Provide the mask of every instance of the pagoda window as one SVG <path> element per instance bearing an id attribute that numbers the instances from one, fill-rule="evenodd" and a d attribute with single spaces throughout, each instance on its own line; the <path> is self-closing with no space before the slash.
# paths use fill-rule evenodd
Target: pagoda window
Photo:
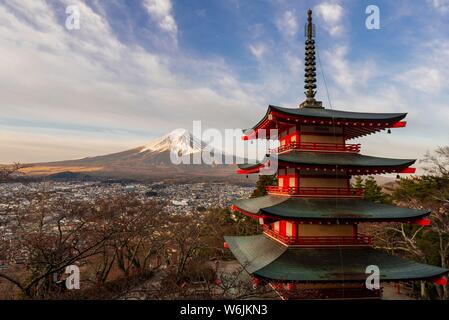
<path id="1" fill-rule="evenodd" d="M 292 238 L 296 238 L 297 232 L 297 225 L 294 223 L 290 222 L 286 222 L 286 234 L 287 236 Z"/>
<path id="2" fill-rule="evenodd" d="M 289 187 L 297 187 L 297 181 L 296 177 L 290 177 L 289 180 Z"/>
<path id="3" fill-rule="evenodd" d="M 281 131 L 280 135 L 279 136 L 280 145 L 282 146 L 290 144 L 293 142 L 299 141 L 298 140 L 298 130 L 296 126 L 291 126 L 291 127 L 285 130 Z"/>
<path id="4" fill-rule="evenodd" d="M 278 183 L 279 187 L 284 187 L 284 181 L 285 177 L 283 177 L 279 176 L 278 179 Z"/>
<path id="5" fill-rule="evenodd" d="M 281 223 L 278 221 L 277 221 L 273 223 L 273 230 L 277 232 L 279 232 L 280 228 L 279 224 Z"/>

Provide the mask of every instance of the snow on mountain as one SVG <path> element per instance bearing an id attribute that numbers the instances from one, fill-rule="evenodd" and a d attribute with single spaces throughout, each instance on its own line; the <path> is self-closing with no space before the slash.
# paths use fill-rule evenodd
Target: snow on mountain
<path id="1" fill-rule="evenodd" d="M 158 153 L 166 151 L 171 151 L 180 155 L 185 155 L 192 154 L 197 152 L 201 152 L 206 146 L 206 144 L 200 140 L 194 137 L 188 130 L 182 129 L 177 129 L 161 137 L 156 139 L 145 145 L 141 147 L 140 153 L 152 152 L 156 152 Z"/>
<path id="2" fill-rule="evenodd" d="M 97 175 L 103 177 L 140 179 L 153 178 L 161 179 L 179 177 L 190 179 L 227 179 L 234 179 L 235 166 L 224 164 L 226 154 L 209 147 L 208 143 L 194 137 L 189 131 L 182 129 L 177 129 L 162 137 L 158 138 L 143 146 L 111 154 L 102 155 L 80 159 L 46 163 L 34 164 L 38 167 L 44 166 L 50 168 L 56 167 L 58 171 L 53 170 L 48 172 L 83 172 L 77 170 L 88 168 L 89 175 Z M 197 154 L 204 151 L 209 155 L 219 156 L 223 161 L 216 161 L 212 158 L 212 163 L 207 162 L 201 157 L 202 162 L 197 164 L 186 162 L 181 165 L 174 163 L 171 157 L 171 152 L 177 153 L 180 157 L 187 155 L 188 159 L 194 161 L 192 154 Z M 240 177 L 235 177 L 236 180 L 240 181 Z M 39 175 L 46 175 L 40 171 Z M 68 174 L 64 174 L 64 180 Z M 220 162 L 224 165 L 219 166 Z M 95 168 L 93 171 L 89 168 Z"/>

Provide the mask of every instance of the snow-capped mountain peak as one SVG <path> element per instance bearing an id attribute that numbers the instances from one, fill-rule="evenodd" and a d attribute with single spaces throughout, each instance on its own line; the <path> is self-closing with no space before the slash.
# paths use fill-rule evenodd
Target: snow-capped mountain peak
<path id="1" fill-rule="evenodd" d="M 143 146 L 139 153 L 148 152 L 160 152 L 169 151 L 174 152 L 181 156 L 198 152 L 200 152 L 206 147 L 205 143 L 198 139 L 193 136 L 188 130 L 182 129 L 176 129 L 169 133 L 159 138 L 158 138 Z"/>

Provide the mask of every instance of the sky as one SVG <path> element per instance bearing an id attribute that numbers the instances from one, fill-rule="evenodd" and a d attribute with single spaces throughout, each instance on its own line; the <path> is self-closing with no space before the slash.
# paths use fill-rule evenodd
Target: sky
<path id="1" fill-rule="evenodd" d="M 294 108 L 304 100 L 303 85 L 304 26 L 308 7 L 313 10 L 319 59 L 317 97 L 328 108 L 367 112 L 408 112 L 406 128 L 393 130 L 391 135 L 382 133 L 355 140 L 363 145 L 363 154 L 404 158 L 421 158 L 426 152 L 449 143 L 449 0 L 392 1 L 336 0 L 312 1 L 266 0 L 64 0 L 0 0 L 0 163 L 20 162 L 25 163 L 73 159 L 122 151 L 142 145 L 177 128 L 191 129 L 193 120 L 201 120 L 203 128 L 251 128 L 264 115 L 269 104 Z M 380 29 L 366 29 L 365 22 L 368 16 L 365 11 L 368 5 L 378 5 L 380 16 Z M 79 9 L 79 29 L 66 28 L 67 7 L 72 5 Z"/>

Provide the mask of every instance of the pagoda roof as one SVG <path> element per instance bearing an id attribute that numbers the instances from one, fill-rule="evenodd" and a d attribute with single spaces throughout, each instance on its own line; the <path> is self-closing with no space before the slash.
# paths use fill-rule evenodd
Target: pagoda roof
<path id="1" fill-rule="evenodd" d="M 352 198 L 306 198 L 271 195 L 262 196 L 262 197 L 238 200 L 233 205 L 243 212 L 253 215 L 275 217 L 285 219 L 318 220 L 339 220 L 362 221 L 406 221 L 419 219 L 430 214 L 430 210 L 421 210 L 405 208 L 392 205 L 378 203 L 363 199 Z"/>
<path id="2" fill-rule="evenodd" d="M 380 113 L 358 112 L 346 111 L 313 107 L 293 108 L 286 108 L 277 106 L 269 105 L 267 112 L 264 116 L 253 128 L 244 130 L 244 134 L 250 137 L 254 130 L 276 128 L 276 121 L 306 124 L 340 126 L 346 126 L 346 138 L 351 139 L 380 131 L 387 128 L 401 127 L 405 126 L 405 122 L 401 122 L 407 115 L 407 113 Z M 270 119 L 270 115 L 274 117 Z M 268 131 L 267 137 L 270 135 Z"/>
<path id="3" fill-rule="evenodd" d="M 400 159 L 377 157 L 363 155 L 356 153 L 329 153 L 309 152 L 293 150 L 289 152 L 280 154 L 277 157 L 279 164 L 283 164 L 291 166 L 318 167 L 349 168 L 361 169 L 368 168 L 406 168 L 413 164 L 416 160 L 414 159 Z M 238 173 L 245 173 L 245 171 L 257 172 L 256 168 L 259 168 L 269 160 L 266 157 L 263 161 L 249 164 L 239 164 L 238 167 L 242 171 Z M 393 172 L 397 170 L 389 170 Z"/>
<path id="4" fill-rule="evenodd" d="M 449 272 L 449 270 L 434 266 L 420 263 L 387 254 L 369 247 L 330 247 L 322 248 L 300 247 L 288 247 L 264 235 L 254 236 L 230 236 L 224 237 L 231 251 L 248 273 L 267 279 L 283 281 L 314 282 L 352 282 L 365 281 L 367 277 L 366 266 L 375 265 L 379 267 L 381 281 L 399 281 L 432 279 L 437 278 Z"/>
<path id="5" fill-rule="evenodd" d="M 396 122 L 401 120 L 406 117 L 407 113 L 379 113 L 357 112 L 346 111 L 330 109 L 320 108 L 287 108 L 269 105 L 267 113 L 271 111 L 274 111 L 288 115 L 300 117 L 317 118 L 329 118 L 333 120 L 350 121 L 360 121 L 364 120 L 369 121 L 381 121 Z"/>

